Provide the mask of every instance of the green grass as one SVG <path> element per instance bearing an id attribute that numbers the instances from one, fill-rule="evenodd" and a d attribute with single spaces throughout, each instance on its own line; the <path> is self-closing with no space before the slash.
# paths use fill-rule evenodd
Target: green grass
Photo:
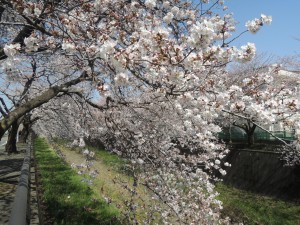
<path id="1" fill-rule="evenodd" d="M 287 202 L 280 200 L 241 190 L 219 183 L 216 188 L 216 189 L 220 194 L 219 198 L 223 203 L 224 208 L 223 213 L 224 216 L 229 216 L 234 223 L 241 222 L 248 225 L 256 224 L 275 225 L 300 225 L 300 205 L 295 203 Z"/>
<path id="2" fill-rule="evenodd" d="M 133 189 L 134 180 L 132 176 L 132 172 L 129 170 L 128 161 L 122 158 L 117 155 L 104 150 L 88 146 L 86 148 L 95 152 L 95 156 L 93 168 L 100 172 L 99 173 L 94 180 L 93 186 L 91 186 L 98 198 L 108 197 L 112 200 L 112 204 L 119 208 L 121 215 L 119 217 L 123 224 L 132 224 L 132 220 L 128 219 L 134 215 L 129 208 L 128 203 L 133 195 L 127 188 Z M 137 208 L 136 215 L 137 220 L 141 222 L 146 218 L 148 213 L 151 213 L 147 209 L 147 205 L 151 204 L 155 205 L 159 204 L 157 200 L 152 199 L 152 195 L 147 188 L 142 185 L 138 185 L 137 190 L 137 195 L 133 196 L 136 202 L 140 207 Z M 82 161 L 77 158 L 82 158 L 82 148 L 73 147 L 69 147 L 67 142 L 59 140 L 51 144 L 55 146 L 55 149 L 59 149 L 64 155 L 66 160 L 69 164 L 73 163 L 77 164 Z M 160 216 L 158 213 L 154 213 L 154 219 L 153 224 L 161 224 L 160 220 Z"/>
<path id="3" fill-rule="evenodd" d="M 96 200 L 95 195 L 90 187 L 85 183 L 81 182 L 81 177 L 60 159 L 49 146 L 46 140 L 41 138 L 35 140 L 34 145 L 38 167 L 41 176 L 40 180 L 43 188 L 43 201 L 47 207 L 47 211 L 53 220 L 51 224 L 62 225 L 77 225 L 87 224 L 91 225 L 96 224 L 120 224 L 117 220 L 119 213 L 118 209 L 106 203 L 102 200 Z"/>
<path id="4" fill-rule="evenodd" d="M 102 163 L 111 168 L 117 172 L 122 172 L 126 171 L 126 169 L 127 161 L 119 156 L 104 149 L 100 149 L 96 147 L 88 146 L 86 146 L 86 148 L 94 152 L 95 152 L 96 159 L 100 159 Z M 53 144 L 57 146 L 59 148 L 64 148 L 72 151 L 76 151 L 76 152 L 81 154 L 82 150 L 83 149 L 79 147 L 75 147 L 69 148 L 71 147 L 65 147 L 70 143 L 64 139 L 56 138 Z"/>
<path id="5" fill-rule="evenodd" d="M 123 224 L 133 224 L 129 217 L 133 216 L 129 209 L 128 203 L 132 197 L 132 193 L 128 189 L 133 189 L 133 185 L 134 181 L 131 170 L 129 168 L 127 160 L 115 154 L 102 149 L 88 146 L 85 147 L 95 153 L 94 165 L 93 168 L 100 172 L 95 179 L 92 187 L 99 198 L 104 197 L 108 197 L 112 200 L 112 204 L 118 207 L 122 215 L 119 217 Z M 137 208 L 136 215 L 137 220 L 142 222 L 148 212 L 143 206 L 149 204 L 157 204 L 157 201 L 152 199 L 152 194 L 142 185 L 138 185 L 137 190 L 137 194 L 133 197 L 138 205 L 141 206 Z M 54 145 L 64 154 L 67 162 L 70 163 L 77 161 L 78 165 L 78 156 L 82 156 L 82 148 L 72 147 L 68 147 L 68 142 L 55 141 Z M 159 216 L 155 213 L 155 219 L 157 222 Z"/>
<path id="6" fill-rule="evenodd" d="M 50 214 L 57 219 L 53 224 L 118 224 L 114 217 L 122 218 L 119 211 L 114 207 L 108 205 L 99 199 L 96 203 L 90 200 L 93 198 L 101 199 L 102 195 L 111 197 L 115 205 L 123 205 L 123 202 L 129 197 L 125 190 L 116 183 L 112 182 L 113 178 L 117 176 L 132 183 L 132 177 L 127 175 L 126 166 L 126 161 L 117 156 L 106 151 L 88 147 L 96 153 L 96 159 L 101 167 L 100 171 L 102 171 L 96 179 L 93 188 L 94 192 L 84 183 L 80 182 L 80 178 L 70 167 L 65 165 L 48 146 L 46 141 L 39 138 L 36 142 L 37 156 L 43 178 L 43 185 L 45 190 L 44 199 L 49 206 Z M 220 194 L 219 199 L 223 202 L 224 208 L 222 212 L 224 217 L 229 216 L 233 223 L 237 223 L 242 222 L 246 225 L 258 224 L 273 225 L 300 225 L 300 205 L 298 204 L 282 201 L 268 197 L 244 191 L 218 183 L 216 189 Z M 140 189 L 139 193 L 147 202 L 151 202 L 150 197 L 144 190 Z M 66 143 L 57 143 L 60 149 L 66 149 L 63 151 L 75 151 L 62 146 Z M 138 218 L 143 218 L 143 212 L 139 212 Z M 79 153 L 83 150 L 74 148 Z M 91 209 L 89 212 L 83 208 Z"/>
<path id="7" fill-rule="evenodd" d="M 118 175 L 123 177 L 127 179 L 127 180 L 131 180 L 133 183 L 132 171 L 129 169 L 128 162 L 127 160 L 115 154 L 102 149 L 90 148 L 88 148 L 95 152 L 96 160 L 100 160 L 103 164 L 106 167 L 111 169 L 117 173 Z M 137 170 L 134 172 L 137 173 Z"/>

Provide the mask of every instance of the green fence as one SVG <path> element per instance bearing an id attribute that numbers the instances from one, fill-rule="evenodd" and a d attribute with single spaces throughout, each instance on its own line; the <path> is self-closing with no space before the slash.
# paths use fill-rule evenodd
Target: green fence
<path id="1" fill-rule="evenodd" d="M 231 128 L 231 133 L 229 129 L 230 128 L 225 129 L 221 132 L 218 134 L 219 138 L 226 141 L 232 140 L 230 141 L 247 141 L 247 134 L 243 131 L 241 129 Z M 269 133 L 257 127 L 254 133 L 254 141 L 274 141 L 277 139 L 274 137 Z M 296 139 L 295 132 L 294 130 L 290 130 L 286 131 L 271 131 L 271 133 L 277 137 L 288 141 L 289 140 L 291 141 Z"/>

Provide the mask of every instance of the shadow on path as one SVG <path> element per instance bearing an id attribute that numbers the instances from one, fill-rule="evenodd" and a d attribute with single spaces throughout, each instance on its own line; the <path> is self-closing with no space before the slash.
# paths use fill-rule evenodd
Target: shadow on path
<path id="1" fill-rule="evenodd" d="M 21 169 L 23 162 L 24 156 L 24 152 L 22 151 L 18 154 L 7 155 L 4 151 L 4 146 L 0 146 L 0 225 L 4 225 L 8 224 L 9 219 L 12 206 L 14 200 L 15 194 L 19 179 Z"/>
<path id="2" fill-rule="evenodd" d="M 18 180 L 23 161 L 23 158 L 11 158 L 13 159 L 0 160 L 0 182 L 3 182 L 17 185 L 18 184 Z"/>
<path id="3" fill-rule="evenodd" d="M 0 181 L 0 225 L 3 225 L 8 224 L 10 213 L 14 199 L 17 185 L 2 183 Z"/>

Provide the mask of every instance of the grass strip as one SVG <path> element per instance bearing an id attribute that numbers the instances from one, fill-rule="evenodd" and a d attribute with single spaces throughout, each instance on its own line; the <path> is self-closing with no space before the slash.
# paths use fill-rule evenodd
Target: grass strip
<path id="1" fill-rule="evenodd" d="M 43 190 L 43 200 L 52 219 L 51 224 L 60 225 L 77 225 L 87 224 L 91 225 L 96 224 L 120 224 L 117 219 L 119 213 L 117 208 L 107 204 L 104 200 L 95 199 L 95 195 L 87 183 L 81 182 L 81 178 L 70 166 L 65 164 L 55 153 L 49 146 L 46 140 L 41 138 L 37 138 L 34 143 L 34 147 L 38 166 L 38 170 L 41 176 L 41 183 Z"/>
<path id="2" fill-rule="evenodd" d="M 226 185 L 222 183 L 217 183 L 216 189 L 220 194 L 219 198 L 223 203 L 224 208 L 222 212 L 224 216 L 229 216 L 234 223 L 242 222 L 248 225 L 256 224 L 275 225 L 300 225 L 300 205 L 295 203 L 280 200 L 269 197 L 246 191 L 237 189 L 233 187 Z"/>
<path id="3" fill-rule="evenodd" d="M 132 196 L 132 192 L 128 190 L 133 188 L 134 180 L 129 169 L 127 160 L 105 150 L 93 147 L 87 146 L 84 149 L 92 150 L 95 154 L 95 158 L 93 161 L 93 168 L 100 172 L 99 173 L 94 180 L 93 187 L 94 193 L 99 196 L 105 197 L 110 200 L 112 205 L 116 206 L 121 214 L 119 217 L 123 224 L 132 224 L 133 212 L 128 203 L 130 202 L 132 197 L 133 197 L 136 204 L 138 206 L 135 213 L 137 219 L 142 225 L 144 220 L 151 212 L 152 214 L 155 221 L 159 221 L 159 214 L 152 212 L 147 209 L 147 205 L 158 204 L 158 201 L 152 199 L 152 194 L 148 192 L 147 188 L 142 185 L 138 185 L 136 195 Z M 66 162 L 70 164 L 74 163 L 78 165 L 82 162 L 84 158 L 82 154 L 83 149 L 76 147 L 68 147 L 67 141 L 59 140 L 51 145 L 55 145 L 55 149 L 59 149 L 64 156 Z"/>

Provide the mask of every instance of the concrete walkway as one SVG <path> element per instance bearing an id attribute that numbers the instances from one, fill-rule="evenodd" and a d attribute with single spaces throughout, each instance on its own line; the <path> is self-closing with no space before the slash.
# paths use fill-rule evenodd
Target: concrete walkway
<path id="1" fill-rule="evenodd" d="M 0 225 L 7 225 L 9 221 L 11 211 L 15 196 L 16 191 L 18 184 L 20 173 L 24 158 L 24 155 L 28 144 L 18 144 L 17 146 L 19 154 L 14 154 L 8 155 L 5 151 L 4 153 L 6 139 L 5 135 L 0 142 Z M 35 213 L 33 214 L 37 215 L 36 211 L 37 211 L 35 206 L 33 210 Z M 35 200 L 31 198 L 31 201 L 34 205 Z"/>

